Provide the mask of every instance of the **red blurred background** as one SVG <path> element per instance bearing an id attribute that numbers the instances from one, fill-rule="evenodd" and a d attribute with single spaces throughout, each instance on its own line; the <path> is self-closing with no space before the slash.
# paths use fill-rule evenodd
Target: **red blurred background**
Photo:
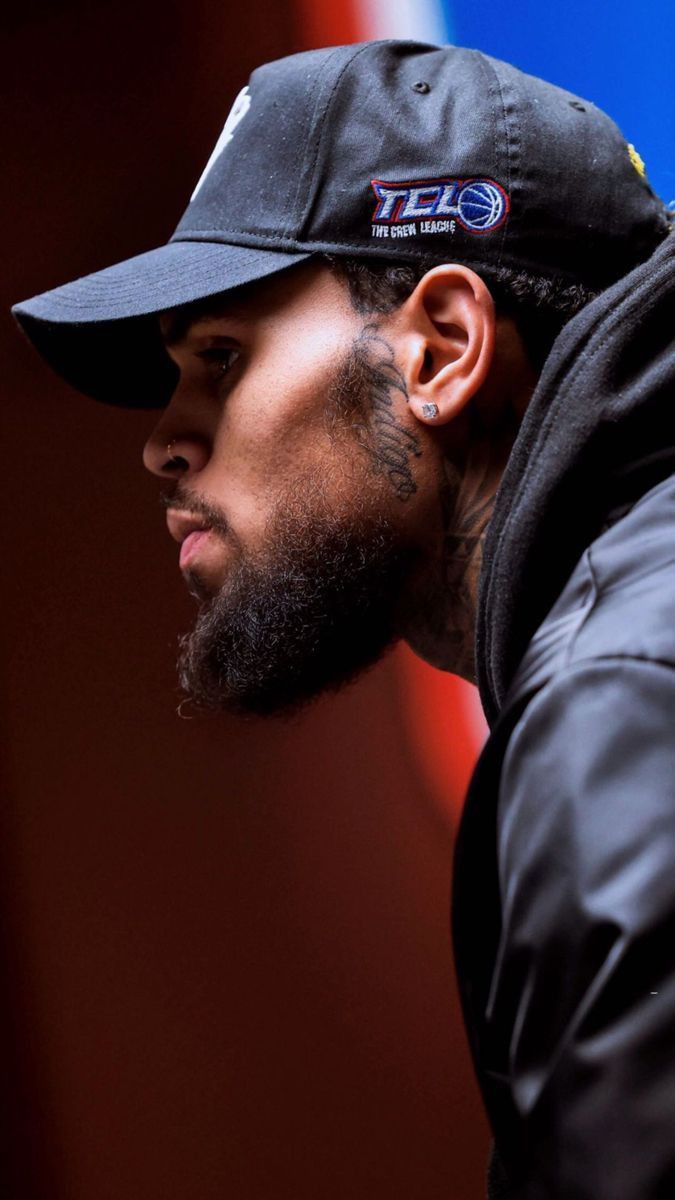
<path id="1" fill-rule="evenodd" d="M 0 1192 L 13 1198 L 236 1200 L 477 1200 L 482 1194 L 488 1135 L 464 1040 L 453 974 L 448 919 L 453 829 L 481 729 L 470 690 L 399 651 L 342 696 L 322 701 L 295 723 L 178 719 L 174 663 L 177 635 L 192 619 L 152 480 L 140 469 L 140 451 L 154 417 L 102 408 L 54 380 L 13 327 L 9 303 L 163 242 L 170 235 L 235 96 L 255 64 L 349 34 L 347 7 L 328 31 L 307 3 L 216 4 L 214 0 L 25 2 L 4 21 L 2 76 L 12 115 L 4 121 L 3 422 L 6 466 L 3 647 L 4 797 L 0 817 L 0 950 L 5 970 L 0 1002 L 5 1073 Z"/>

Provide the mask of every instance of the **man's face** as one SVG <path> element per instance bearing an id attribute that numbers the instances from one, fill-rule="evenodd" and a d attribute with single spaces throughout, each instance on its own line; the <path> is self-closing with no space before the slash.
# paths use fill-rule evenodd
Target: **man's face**
<path id="1" fill-rule="evenodd" d="M 162 333 L 181 375 L 176 391 L 145 447 L 146 467 L 171 483 L 165 498 L 170 531 L 181 544 L 180 566 L 188 585 L 202 603 L 195 627 L 183 640 L 179 670 L 184 688 L 202 706 L 268 714 L 291 709 L 325 689 L 337 687 L 377 659 L 397 635 L 397 613 L 415 560 L 416 528 L 420 521 L 418 483 L 421 455 L 418 424 L 406 408 L 404 386 L 388 340 L 352 308 L 346 287 L 325 265 L 305 264 L 241 291 L 207 311 L 174 310 L 161 317 Z"/>

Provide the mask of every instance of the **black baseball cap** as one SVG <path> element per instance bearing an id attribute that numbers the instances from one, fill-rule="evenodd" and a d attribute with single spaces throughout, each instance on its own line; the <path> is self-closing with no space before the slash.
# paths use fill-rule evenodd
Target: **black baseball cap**
<path id="1" fill-rule="evenodd" d="M 414 261 L 431 258 L 466 263 L 479 271 L 505 265 L 602 289 L 644 260 L 668 231 L 667 209 L 649 186 L 640 157 L 608 116 L 589 102 L 475 50 L 390 40 L 313 50 L 258 67 L 237 99 L 170 243 L 17 304 L 12 310 L 31 341 L 56 371 L 83 393 L 107 402 L 134 407 L 159 407 L 169 400 L 176 374 L 158 339 L 157 312 L 204 299 L 275 274 L 318 253 Z"/>

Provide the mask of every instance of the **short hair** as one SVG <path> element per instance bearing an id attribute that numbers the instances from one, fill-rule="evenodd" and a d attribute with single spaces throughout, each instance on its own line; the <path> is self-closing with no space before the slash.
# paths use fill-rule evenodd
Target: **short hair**
<path id="1" fill-rule="evenodd" d="M 482 267 L 476 270 L 490 291 L 498 314 L 510 316 L 515 320 L 532 365 L 539 371 L 563 325 L 600 293 L 583 284 L 558 277 L 548 278 L 523 269 L 498 266 L 488 270 Z M 323 256 L 330 268 L 347 282 L 352 305 L 362 315 L 391 313 L 406 300 L 423 276 L 434 267 L 449 262 L 447 258 L 424 258 L 415 263 L 403 263 L 387 259 L 374 259 L 328 254 Z"/>

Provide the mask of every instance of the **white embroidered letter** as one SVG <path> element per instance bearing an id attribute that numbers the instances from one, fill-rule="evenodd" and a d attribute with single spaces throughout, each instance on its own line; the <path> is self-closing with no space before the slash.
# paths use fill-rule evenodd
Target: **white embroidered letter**
<path id="1" fill-rule="evenodd" d="M 235 130 L 250 108 L 252 98 L 247 85 L 240 92 L 236 98 L 219 138 L 191 196 L 191 201 L 195 198 L 214 163 L 232 139 Z"/>

